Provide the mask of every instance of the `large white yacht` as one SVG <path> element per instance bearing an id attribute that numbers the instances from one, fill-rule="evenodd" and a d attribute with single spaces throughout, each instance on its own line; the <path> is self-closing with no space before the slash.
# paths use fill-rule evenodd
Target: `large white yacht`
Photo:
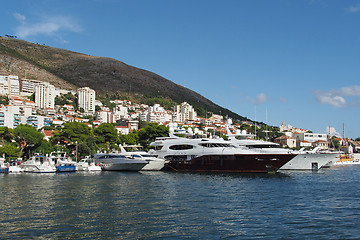
<path id="1" fill-rule="evenodd" d="M 20 165 L 24 172 L 41 173 L 55 173 L 56 171 L 55 163 L 48 157 L 47 156 L 39 155 L 35 155 L 28 160 L 24 162 Z"/>
<path id="2" fill-rule="evenodd" d="M 260 153 L 256 151 L 250 150 L 244 147 L 236 147 L 230 142 L 220 139 L 194 139 L 180 138 L 173 135 L 170 137 L 162 138 L 158 138 L 149 145 L 153 148 L 149 153 L 160 158 L 162 158 L 169 161 L 165 165 L 165 170 L 169 170 L 189 172 L 274 172 L 296 156 L 296 154 L 290 153 L 286 154 L 268 153 Z"/>
<path id="3" fill-rule="evenodd" d="M 297 151 L 283 148 L 279 145 L 275 143 L 261 140 L 244 140 L 232 139 L 233 144 L 246 147 L 260 153 L 268 153 L 287 154 L 292 153 L 298 155 L 279 169 L 282 170 L 318 170 L 323 167 L 330 163 L 335 161 L 338 154 L 334 153 L 324 153 L 317 151 L 318 149 L 316 148 L 311 151 Z"/>
<path id="4" fill-rule="evenodd" d="M 228 128 L 228 133 L 229 139 L 234 145 L 242 147 L 246 147 L 257 152 L 261 154 L 265 153 L 267 154 L 271 153 L 282 154 L 297 154 L 293 159 L 282 166 L 279 170 L 318 170 L 323 167 L 330 163 L 335 161 L 337 154 L 335 153 L 322 153 L 316 148 L 311 151 L 297 151 L 289 149 L 283 148 L 278 144 L 276 143 L 260 140 L 246 139 L 245 137 L 248 135 L 243 135 L 243 139 L 236 139 L 234 133 L 232 135 Z"/>
<path id="5" fill-rule="evenodd" d="M 127 157 L 122 154 L 116 153 L 96 153 L 93 158 L 95 163 L 100 165 L 102 169 L 102 170 L 109 171 L 140 171 L 148 162 L 144 160 L 140 159 L 132 159 Z"/>

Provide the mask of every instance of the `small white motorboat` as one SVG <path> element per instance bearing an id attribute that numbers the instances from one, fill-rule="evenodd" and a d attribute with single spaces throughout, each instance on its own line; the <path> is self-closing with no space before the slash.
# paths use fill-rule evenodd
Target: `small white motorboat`
<path id="1" fill-rule="evenodd" d="M 100 171 L 102 170 L 99 164 L 95 164 L 93 159 L 89 158 L 91 157 L 87 157 L 82 159 L 76 164 L 78 172 L 79 171 Z"/>
<path id="2" fill-rule="evenodd" d="M 48 157 L 43 155 L 37 155 L 30 158 L 30 159 L 24 162 L 20 165 L 24 172 L 41 173 L 55 173 L 56 171 L 55 163 Z"/>
<path id="3" fill-rule="evenodd" d="M 9 173 L 20 173 L 24 171 L 20 166 L 20 165 L 19 161 L 18 161 L 14 160 L 16 161 L 10 161 L 9 164 Z"/>

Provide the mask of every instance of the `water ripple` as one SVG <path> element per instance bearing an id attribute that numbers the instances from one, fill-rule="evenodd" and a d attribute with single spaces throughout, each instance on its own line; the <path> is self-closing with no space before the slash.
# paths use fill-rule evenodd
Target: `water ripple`
<path id="1" fill-rule="evenodd" d="M 360 234 L 357 224 L 360 218 L 359 166 L 348 168 L 334 168 L 322 170 L 318 172 L 289 172 L 273 175 L 267 174 L 191 174 L 156 172 L 133 173 L 123 172 L 80 173 L 70 174 L 34 174 L 0 175 L 1 204 L 0 213 L 1 239 L 159 239 L 342 239 L 357 239 Z"/>

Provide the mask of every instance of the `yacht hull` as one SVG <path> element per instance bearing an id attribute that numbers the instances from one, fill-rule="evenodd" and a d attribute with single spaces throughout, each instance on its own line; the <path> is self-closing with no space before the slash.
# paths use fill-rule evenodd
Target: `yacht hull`
<path id="1" fill-rule="evenodd" d="M 145 165 L 141 170 L 142 171 L 159 171 L 163 169 L 165 164 L 165 160 L 151 160 L 147 162 L 149 163 Z"/>
<path id="2" fill-rule="evenodd" d="M 35 166 L 22 166 L 22 168 L 24 172 L 35 173 L 55 173 L 56 171 L 56 170 L 55 166 L 37 166 L 33 165 Z"/>
<path id="3" fill-rule="evenodd" d="M 148 163 L 143 163 L 144 162 L 140 163 L 104 163 L 100 164 L 102 170 L 107 171 L 139 171 Z"/>
<path id="4" fill-rule="evenodd" d="M 74 165 L 59 165 L 61 166 L 57 166 L 56 169 L 57 172 L 75 172 L 76 170 L 76 166 Z"/>
<path id="5" fill-rule="evenodd" d="M 275 172 L 285 164 L 295 157 L 297 154 L 235 154 L 231 155 L 205 155 L 194 158 L 190 160 L 182 160 L 170 159 L 168 163 L 165 164 L 164 170 L 176 171 L 183 172 L 217 172 L 240 173 L 264 173 Z"/>
<path id="6" fill-rule="evenodd" d="M 140 171 L 148 162 L 141 160 L 127 158 L 126 156 L 112 153 L 111 154 L 107 154 L 99 153 L 100 154 L 95 154 L 94 159 L 93 158 L 95 164 L 99 164 L 102 170 L 107 171 Z"/>
<path id="7" fill-rule="evenodd" d="M 0 173 L 9 173 L 9 168 L 7 167 L 1 167 L 0 169 Z"/>
<path id="8" fill-rule="evenodd" d="M 318 170 L 323 167 L 325 167 L 328 163 L 336 161 L 337 154 L 330 154 L 332 153 L 326 154 L 315 153 L 313 154 L 299 154 L 294 158 L 290 161 L 280 168 L 280 170 Z"/>

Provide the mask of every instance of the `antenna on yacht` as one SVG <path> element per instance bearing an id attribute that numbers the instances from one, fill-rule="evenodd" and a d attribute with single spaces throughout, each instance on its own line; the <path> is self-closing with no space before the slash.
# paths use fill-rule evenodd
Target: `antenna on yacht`
<path id="1" fill-rule="evenodd" d="M 268 122 L 267 115 L 267 106 L 266 108 L 266 140 L 268 140 L 268 123 L 267 120 Z"/>
<path id="2" fill-rule="evenodd" d="M 254 123 L 255 121 L 255 128 L 254 126 L 255 130 L 255 140 L 257 135 L 256 130 L 256 103 L 255 105 L 255 118 Z"/>

